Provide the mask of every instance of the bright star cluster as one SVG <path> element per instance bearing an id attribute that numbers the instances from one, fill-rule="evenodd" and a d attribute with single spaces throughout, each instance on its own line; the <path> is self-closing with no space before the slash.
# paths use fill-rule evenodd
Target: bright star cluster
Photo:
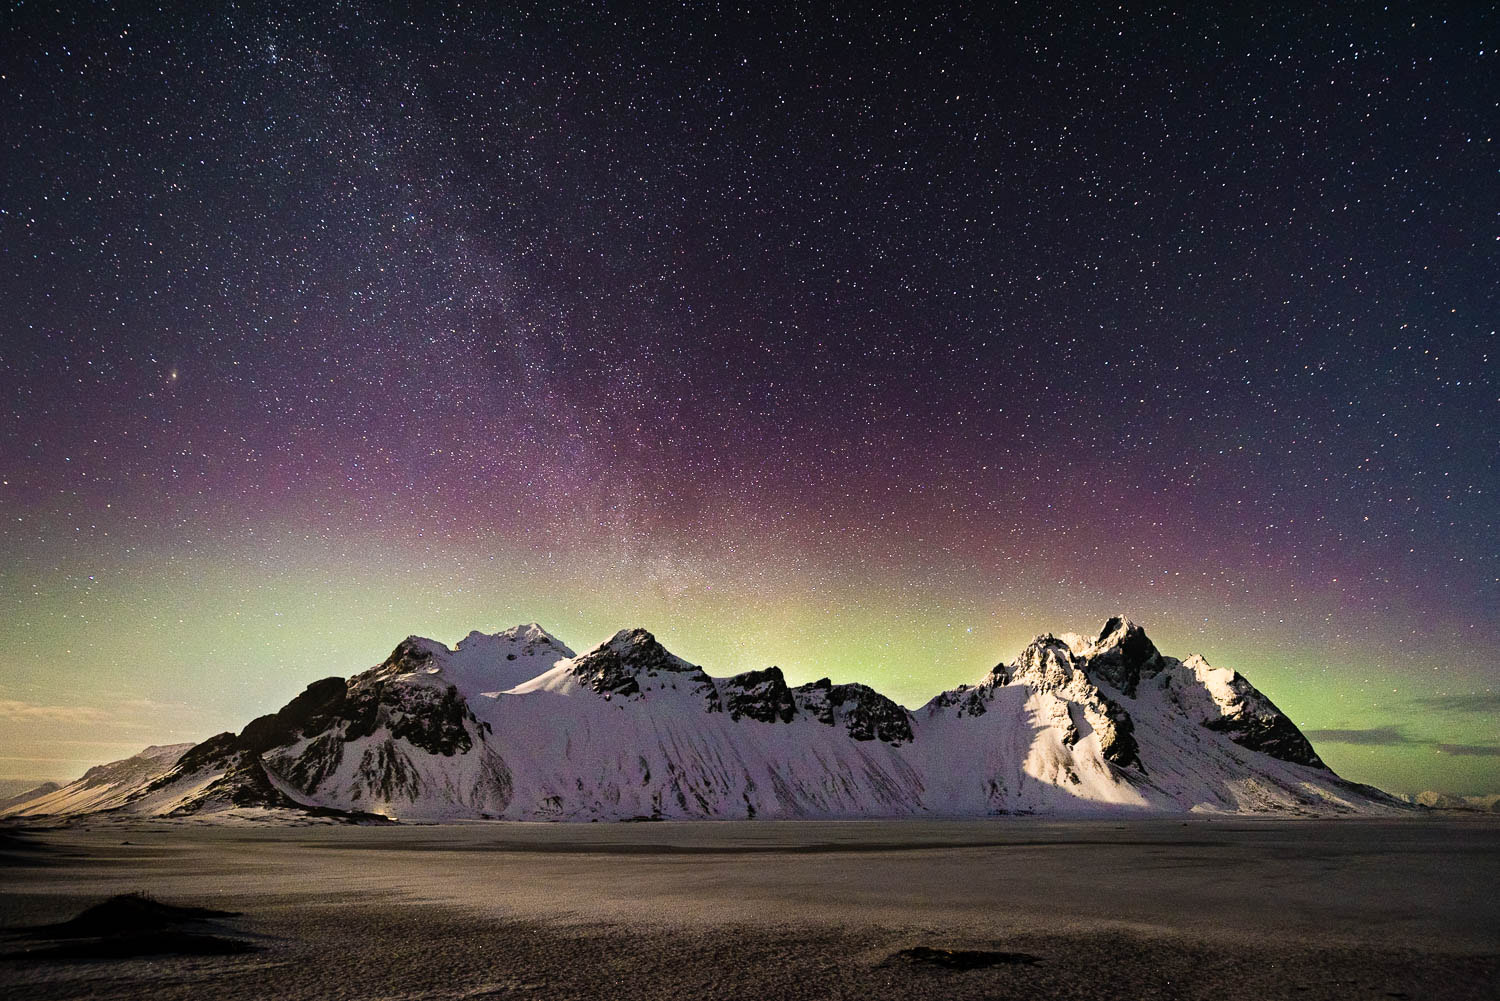
<path id="1" fill-rule="evenodd" d="M 1341 773 L 1398 790 L 1500 791 L 1500 352 L 1495 203 L 1495 20 L 1481 9 L 1144 10 L 824 10 L 818 5 L 205 4 L 12 4 L 0 50 L 0 358 L 6 419 L 0 427 L 0 776 L 59 777 L 151 742 L 196 739 L 274 708 L 312 679 L 368 667 L 411 631 L 446 640 L 535 618 L 578 649 L 637 624 L 717 674 L 778 662 L 793 679 L 865 680 L 911 706 L 1010 657 L 1037 631 L 1093 628 L 1118 609 L 1141 621 L 1165 651 L 1237 666 L 1297 720 Z"/>

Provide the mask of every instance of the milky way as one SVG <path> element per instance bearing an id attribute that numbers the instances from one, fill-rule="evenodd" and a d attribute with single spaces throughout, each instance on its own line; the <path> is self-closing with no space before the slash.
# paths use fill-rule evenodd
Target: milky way
<path id="1" fill-rule="evenodd" d="M 9 418 L 0 432 L 1 775 L 52 777 L 155 741 L 201 737 L 272 708 L 313 678 L 367 667 L 410 631 L 446 639 L 536 619 L 579 649 L 635 624 L 716 674 L 778 662 L 793 679 L 866 680 L 909 704 L 982 673 L 1038 631 L 1091 628 L 1123 609 L 1175 655 L 1198 651 L 1244 671 L 1306 728 L 1341 772 L 1398 789 L 1500 790 L 1500 375 L 1496 375 L 1496 20 L 1482 12 L 1356 8 L 1260 16 L 1206 12 L 929 14 L 593 8 L 524 12 L 209 4 L 165 14 L 145 5 L 14 5 L 0 31 L 5 168 L 0 174 L 0 363 Z"/>

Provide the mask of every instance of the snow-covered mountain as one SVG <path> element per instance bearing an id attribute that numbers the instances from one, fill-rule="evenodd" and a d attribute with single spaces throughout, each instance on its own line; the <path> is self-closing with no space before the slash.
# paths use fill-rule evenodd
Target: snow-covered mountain
<path id="1" fill-rule="evenodd" d="M 1402 804 L 1378 790 L 1342 780 L 1327 768 L 1295 725 L 1241 675 L 1194 656 L 1182 661 L 1161 654 L 1139 626 L 1115 616 L 1094 637 L 1040 635 L 1011 662 L 910 712 L 867 686 L 817 681 L 792 688 L 777 667 L 718 678 L 670 653 L 643 629 L 626 630 L 579 656 L 534 623 L 491 635 L 472 633 L 453 648 L 416 636 L 401 642 L 383 663 L 351 678 L 316 681 L 279 711 L 193 746 L 150 748 L 140 756 L 92 770 L 76 782 L 0 811 L 21 816 L 94 812 L 174 816 L 262 809 L 375 814 L 398 819 L 477 818 L 587 820 L 650 818 L 948 817 L 1023 814 L 1246 812 L 1312 815 L 1387 812 Z"/>

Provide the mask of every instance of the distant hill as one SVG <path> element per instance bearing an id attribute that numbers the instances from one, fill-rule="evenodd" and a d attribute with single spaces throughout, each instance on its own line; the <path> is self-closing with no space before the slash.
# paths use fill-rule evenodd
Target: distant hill
<path id="1" fill-rule="evenodd" d="M 1412 802 L 1419 806 L 1430 809 L 1493 813 L 1500 813 L 1500 793 L 1480 796 L 1459 796 L 1430 790 L 1426 790 L 1412 797 Z"/>
<path id="2" fill-rule="evenodd" d="M 33 779 L 25 780 L 0 780 L 0 813 L 10 807 L 39 797 L 60 788 L 60 783 L 53 781 L 40 781 Z"/>

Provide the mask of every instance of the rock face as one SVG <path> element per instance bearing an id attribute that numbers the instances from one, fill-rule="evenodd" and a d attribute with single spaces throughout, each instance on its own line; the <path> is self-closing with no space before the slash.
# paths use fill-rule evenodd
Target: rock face
<path id="1" fill-rule="evenodd" d="M 107 810 L 167 816 L 245 811 L 337 811 L 400 818 L 618 819 L 649 818 L 982 816 L 1009 813 L 1273 812 L 1310 815 L 1391 811 L 1399 804 L 1376 790 L 1346 782 L 1329 771 L 1296 726 L 1242 676 L 1194 657 L 1182 661 L 1161 654 L 1138 624 L 1114 616 L 1093 637 L 1043 635 L 974 684 L 942 693 L 913 713 L 865 685 L 820 680 L 792 687 L 775 666 L 719 679 L 669 652 L 646 629 L 625 630 L 578 656 L 534 623 L 491 635 L 472 633 L 453 648 L 417 636 L 406 639 L 379 665 L 353 677 L 316 680 L 280 710 L 191 747 L 156 748 L 0 810 L 26 816 Z"/>
<path id="2" fill-rule="evenodd" d="M 1081 651 L 1091 673 L 1127 696 L 1134 697 L 1141 678 L 1155 676 L 1167 665 L 1141 627 L 1117 615 L 1107 620 L 1096 639 Z"/>
<path id="3" fill-rule="evenodd" d="M 707 711 L 721 711 L 722 705 L 712 680 L 702 669 L 671 654 L 644 628 L 620 631 L 611 640 L 574 660 L 570 672 L 583 686 L 601 695 L 640 699 L 651 690 L 686 690 L 703 696 Z"/>
<path id="4" fill-rule="evenodd" d="M 722 689 L 725 707 L 733 719 L 747 718 L 767 723 L 775 721 L 790 723 L 796 714 L 798 706 L 779 668 L 773 666 L 764 670 L 746 672 L 722 681 L 718 687 Z"/>
<path id="5" fill-rule="evenodd" d="M 1156 686 L 1168 693 L 1171 701 L 1205 728 L 1225 734 L 1237 744 L 1282 760 L 1321 769 L 1327 769 L 1307 739 L 1289 718 L 1242 676 L 1233 670 L 1212 667 L 1200 656 L 1195 655 L 1182 662 L 1170 661 L 1155 678 Z"/>
<path id="6" fill-rule="evenodd" d="M 1107 761 L 1121 767 L 1141 767 L 1132 718 L 1105 694 L 1100 685 L 1113 686 L 1124 695 L 1126 686 L 1132 696 L 1138 684 L 1140 659 L 1125 660 L 1121 646 L 1126 636 L 1145 638 L 1138 626 L 1112 632 L 1108 623 L 1097 642 L 1076 650 L 1067 642 L 1049 634 L 1035 639 L 1009 667 L 999 665 L 991 674 L 990 691 L 1001 685 L 1024 685 L 1037 692 L 1053 694 L 1052 716 L 1063 731 L 1065 744 L 1074 747 L 1083 734 L 1081 727 L 1097 735 L 1100 752 Z M 1098 647 L 1107 636 L 1116 641 L 1113 645 Z M 1159 661 L 1154 648 L 1146 641 L 1150 654 Z"/>
<path id="7" fill-rule="evenodd" d="M 858 741 L 879 740 L 896 746 L 912 740 L 911 714 L 899 705 L 865 685 L 855 683 L 835 685 L 825 678 L 799 687 L 795 691 L 797 707 L 826 725 L 843 727 L 852 739 Z"/>

